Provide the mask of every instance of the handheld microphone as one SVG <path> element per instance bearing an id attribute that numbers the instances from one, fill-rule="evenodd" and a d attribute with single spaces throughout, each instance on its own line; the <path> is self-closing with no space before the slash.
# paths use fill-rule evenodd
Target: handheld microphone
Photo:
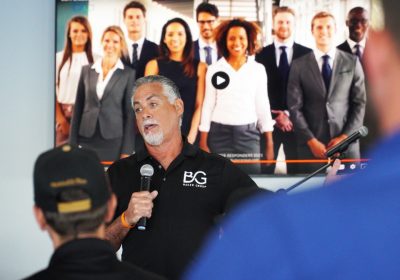
<path id="1" fill-rule="evenodd" d="M 143 191 L 149 191 L 150 189 L 150 185 L 151 177 L 153 176 L 154 172 L 154 168 L 149 164 L 145 164 L 140 168 L 141 180 L 140 190 Z M 140 218 L 137 224 L 137 226 L 138 230 L 142 230 L 142 231 L 146 230 L 147 218 L 145 217 L 141 217 L 143 218 Z"/>
<path id="2" fill-rule="evenodd" d="M 334 154 L 338 153 L 342 153 L 347 150 L 348 146 L 352 143 L 359 139 L 359 138 L 364 137 L 368 135 L 368 128 L 364 126 L 360 128 L 345 139 L 337 144 L 326 152 L 326 155 L 328 158 L 333 156 Z"/>

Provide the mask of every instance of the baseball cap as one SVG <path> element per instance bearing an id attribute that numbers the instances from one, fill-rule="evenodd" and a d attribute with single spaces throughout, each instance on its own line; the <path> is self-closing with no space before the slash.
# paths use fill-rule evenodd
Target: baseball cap
<path id="1" fill-rule="evenodd" d="M 101 165 L 100 161 L 95 152 L 75 146 L 67 144 L 47 151 L 43 153 L 37 158 L 34 169 L 34 196 L 35 204 L 44 211 L 63 213 L 72 213 L 88 211 L 104 205 L 108 200 L 111 193 L 103 166 Z M 75 190 L 79 192 L 79 195 L 74 195 Z M 66 190 L 68 190 L 69 195 L 64 195 Z"/>

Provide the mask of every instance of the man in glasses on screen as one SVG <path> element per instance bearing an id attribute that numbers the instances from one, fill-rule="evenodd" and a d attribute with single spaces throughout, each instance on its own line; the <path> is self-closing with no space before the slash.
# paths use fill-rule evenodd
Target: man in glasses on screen
<path id="1" fill-rule="evenodd" d="M 214 36 L 214 31 L 218 24 L 219 12 L 217 6 L 210 3 L 203 2 L 199 4 L 196 10 L 196 17 L 199 28 L 199 40 L 194 41 L 194 45 L 195 59 L 199 60 L 209 65 L 217 61 L 220 56 L 218 54 L 217 47 Z"/>

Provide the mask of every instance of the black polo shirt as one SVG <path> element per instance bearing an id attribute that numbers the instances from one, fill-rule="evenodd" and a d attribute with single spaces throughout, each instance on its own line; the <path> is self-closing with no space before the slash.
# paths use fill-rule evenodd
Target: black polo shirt
<path id="1" fill-rule="evenodd" d="M 108 241 L 92 238 L 86 238 L 73 240 L 63 244 L 55 250 L 47 268 L 25 279 L 42 279 L 63 279 L 67 280 L 92 279 L 102 280 L 131 279 L 147 279 L 160 280 L 164 278 L 143 270 L 128 263 L 120 262 L 117 258 L 114 250 Z"/>
<path id="2" fill-rule="evenodd" d="M 127 208 L 132 193 L 140 191 L 140 168 L 145 164 L 153 165 L 154 171 L 151 181 L 151 191 L 158 190 L 158 195 L 155 200 L 151 218 L 147 220 L 147 231 L 130 230 L 123 242 L 123 248 L 122 259 L 135 264 L 145 269 L 165 276 L 170 279 L 177 279 L 191 260 L 199 247 L 209 229 L 213 226 L 215 217 L 222 214 L 229 196 L 239 188 L 258 189 L 253 180 L 246 174 L 228 160 L 218 155 L 207 153 L 184 141 L 183 150 L 166 170 L 144 149 L 129 157 L 115 162 L 108 170 L 110 181 L 118 200 L 118 204 L 115 217 L 119 217 Z"/>

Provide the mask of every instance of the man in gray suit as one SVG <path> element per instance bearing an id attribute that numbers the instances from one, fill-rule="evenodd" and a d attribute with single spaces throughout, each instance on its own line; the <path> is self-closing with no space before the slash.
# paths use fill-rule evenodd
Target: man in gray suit
<path id="1" fill-rule="evenodd" d="M 334 48 L 334 37 L 336 30 L 335 18 L 330 13 L 320 12 L 313 17 L 311 28 L 317 47 L 310 53 L 294 61 L 291 68 L 288 84 L 288 105 L 298 144 L 298 154 L 301 159 L 326 159 L 326 151 L 343 140 L 362 126 L 365 110 L 366 98 L 363 69 L 357 57 Z M 356 159 L 360 157 L 359 144 L 358 142 L 351 145 L 346 154 L 346 158 Z M 302 166 L 301 173 L 307 173 L 312 172 L 322 164 L 307 163 Z"/>

